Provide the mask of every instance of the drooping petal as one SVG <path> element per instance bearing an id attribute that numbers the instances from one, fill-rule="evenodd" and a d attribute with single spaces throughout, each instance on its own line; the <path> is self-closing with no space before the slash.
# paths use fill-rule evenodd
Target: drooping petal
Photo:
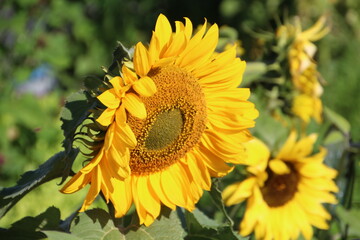
<path id="1" fill-rule="evenodd" d="M 80 172 L 79 172 L 74 176 L 64 185 L 60 191 L 63 193 L 67 193 L 67 194 L 76 192 L 84 187 L 89 183 L 91 178 L 91 174 L 84 174 Z"/>
<path id="2" fill-rule="evenodd" d="M 91 185 L 87 195 L 83 204 L 80 210 L 80 212 L 85 211 L 92 203 L 98 195 L 100 191 L 101 187 L 102 177 L 101 172 L 99 168 L 99 166 L 96 166 L 92 172 L 91 181 Z"/>
<path id="3" fill-rule="evenodd" d="M 96 120 L 99 123 L 103 126 L 108 126 L 112 123 L 114 122 L 115 117 L 116 109 L 106 108 L 102 113 Z"/>

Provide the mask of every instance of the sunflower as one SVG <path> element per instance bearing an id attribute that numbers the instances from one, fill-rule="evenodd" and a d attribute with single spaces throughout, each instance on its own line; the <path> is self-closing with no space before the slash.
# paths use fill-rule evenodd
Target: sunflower
<path id="1" fill-rule="evenodd" d="M 314 42 L 322 38 L 329 32 L 329 28 L 325 25 L 326 21 L 326 17 L 321 17 L 313 26 L 303 32 L 298 17 L 294 25 L 289 24 L 280 26 L 277 32 L 277 37 L 280 39 L 288 39 L 290 43 L 288 54 L 288 60 L 290 69 L 290 73 L 294 89 L 298 92 L 298 96 L 294 100 L 292 104 L 293 105 L 292 109 L 294 114 L 299 117 L 307 123 L 311 117 L 314 117 L 317 122 L 322 122 L 322 112 L 320 96 L 323 94 L 323 88 L 319 81 L 321 78 L 320 74 L 317 70 L 317 65 L 314 59 L 317 48 Z M 301 105 L 300 99 L 305 99 L 304 106 Z M 316 102 L 316 105 L 309 105 L 309 101 Z"/>
<path id="2" fill-rule="evenodd" d="M 254 231 L 256 239 L 297 239 L 301 233 L 306 239 L 311 239 L 313 234 L 312 226 L 322 229 L 328 229 L 327 221 L 332 217 L 321 204 L 328 203 L 335 204 L 336 200 L 332 192 L 337 192 L 338 188 L 333 180 L 338 173 L 334 170 L 324 165 L 323 161 L 327 151 L 322 147 L 318 153 L 311 155 L 316 137 L 315 133 L 296 141 L 296 133 L 292 132 L 282 148 L 275 157 L 270 160 L 270 151 L 264 143 L 257 139 L 252 140 L 245 145 L 248 153 L 251 164 L 247 169 L 250 175 L 248 178 L 241 182 L 235 183 L 229 186 L 223 191 L 223 195 L 226 205 L 231 205 L 239 203 L 246 199 L 247 203 L 244 217 L 240 225 L 240 234 L 244 236 L 249 234 Z"/>
<path id="3" fill-rule="evenodd" d="M 295 26 L 288 25 L 289 35 L 293 38 L 288 55 L 289 62 L 290 66 L 290 70 L 295 86 L 301 91 L 308 91 L 307 87 L 305 83 L 299 79 L 304 73 L 305 75 L 308 68 L 316 68 L 316 64 L 314 60 L 314 56 L 317 50 L 316 44 L 312 43 L 322 38 L 329 32 L 329 28 L 325 26 L 326 21 L 326 17 L 321 17 L 313 26 L 303 32 L 301 26 L 299 19 L 297 19 Z M 311 82 L 311 78 L 306 78 L 309 79 Z M 313 92 L 317 92 L 315 89 Z"/>
<path id="4" fill-rule="evenodd" d="M 126 214 L 131 205 L 134 204 L 141 224 L 149 225 L 159 216 L 161 204 L 173 209 L 179 206 L 191 211 L 205 189 L 209 191 L 211 184 L 211 177 L 222 177 L 233 169 L 232 164 L 240 164 L 245 161 L 243 143 L 251 139 L 248 129 L 253 126 L 258 113 L 253 104 L 247 101 L 250 94 L 249 89 L 237 88 L 241 82 L 246 63 L 236 57 L 236 46 L 221 53 L 214 53 L 218 39 L 218 27 L 215 23 L 206 31 L 206 22 L 194 35 L 191 21 L 185 17 L 185 23 L 175 21 L 176 31 L 172 32 L 171 26 L 165 15 L 159 15 L 150 43 L 147 48 L 140 42 L 136 44 L 132 61 L 122 67 L 121 75 L 109 80 L 113 87 L 105 91 L 97 97 L 106 108 L 96 120 L 106 129 L 104 144 L 94 158 L 90 159 L 89 163 L 72 177 L 60 190 L 64 193 L 74 193 L 90 183 L 90 188 L 80 211 L 86 210 L 101 191 L 106 201 L 111 201 L 115 209 L 115 217 L 121 217 Z"/>

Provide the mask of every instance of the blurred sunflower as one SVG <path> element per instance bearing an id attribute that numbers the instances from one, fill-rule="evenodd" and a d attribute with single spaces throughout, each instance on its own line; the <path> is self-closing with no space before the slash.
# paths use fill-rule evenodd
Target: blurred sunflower
<path id="1" fill-rule="evenodd" d="M 244 217 L 240 225 L 240 234 L 244 236 L 249 234 L 254 231 L 256 239 L 298 239 L 300 232 L 307 239 L 311 239 L 313 234 L 312 226 L 322 229 L 328 229 L 327 221 L 332 217 L 321 204 L 324 203 L 336 203 L 335 196 L 330 192 L 337 192 L 338 188 L 333 180 L 337 174 L 336 170 L 330 168 L 324 165 L 323 161 L 327 151 L 321 147 L 319 153 L 311 155 L 316 137 L 315 133 L 296 141 L 296 133 L 292 132 L 288 138 L 284 145 L 275 158 L 269 160 L 270 154 L 269 150 L 266 145 L 259 140 L 255 139 L 247 143 L 246 147 L 251 165 L 246 169 L 251 175 L 246 180 L 230 185 L 223 191 L 223 195 L 226 205 L 231 205 L 239 203 L 247 199 L 247 203 Z"/>
<path id="2" fill-rule="evenodd" d="M 234 168 L 226 163 L 239 164 L 245 162 L 243 143 L 252 138 L 247 128 L 253 127 L 258 113 L 253 104 L 247 101 L 250 94 L 249 89 L 237 88 L 241 82 L 246 63 L 236 57 L 236 46 L 218 54 L 214 53 L 218 40 L 218 28 L 215 23 L 206 31 L 206 22 L 193 37 L 193 29 L 191 21 L 185 17 L 185 24 L 175 21 L 176 31 L 172 32 L 171 26 L 165 15 L 159 15 L 154 31 L 148 48 L 139 42 L 135 47 L 133 61 L 122 66 L 122 74 L 111 79 L 112 87 L 97 97 L 107 107 L 97 119 L 98 123 L 107 128 L 103 144 L 95 157 L 60 189 L 64 193 L 72 193 L 81 189 L 88 184 L 92 184 L 80 211 L 87 209 L 101 191 L 107 202 L 111 201 L 115 209 L 115 217 L 122 217 L 134 202 L 141 224 L 149 225 L 159 216 L 161 203 L 174 210 L 178 205 L 192 211 L 204 190 L 209 190 L 211 185 L 211 177 L 222 177 Z"/>
<path id="3" fill-rule="evenodd" d="M 306 94 L 308 99 L 321 103 L 320 97 L 323 93 L 323 89 L 320 83 L 319 79 L 321 79 L 320 73 L 317 70 L 317 65 L 314 59 L 317 48 L 314 42 L 324 37 L 329 31 L 329 29 L 326 25 L 326 17 L 321 17 L 313 26 L 306 30 L 302 31 L 300 20 L 297 18 L 294 25 L 288 24 L 278 27 L 277 36 L 281 40 L 286 39 L 291 42 L 288 54 L 288 60 L 290 68 L 290 73 L 293 85 L 300 95 Z M 313 116 L 317 122 L 322 122 L 322 107 L 318 108 L 319 104 L 315 105 L 312 110 L 308 108 L 312 106 L 300 107 L 299 99 L 305 98 L 298 96 L 293 103 L 293 113 L 307 123 Z M 308 110 L 302 112 L 301 109 Z"/>

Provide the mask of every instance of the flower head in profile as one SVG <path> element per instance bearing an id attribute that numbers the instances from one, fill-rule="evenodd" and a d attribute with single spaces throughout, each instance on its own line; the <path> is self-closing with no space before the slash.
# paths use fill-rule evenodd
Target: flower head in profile
<path id="1" fill-rule="evenodd" d="M 112 87 L 97 97 L 106 108 L 97 119 L 97 123 L 106 128 L 103 144 L 94 157 L 64 185 L 61 191 L 65 193 L 74 193 L 90 183 L 90 188 L 81 209 L 82 212 L 89 207 L 96 197 L 101 192 L 106 200 L 111 202 L 115 209 L 115 217 L 121 217 L 126 214 L 131 205 L 134 204 L 141 224 L 150 225 L 159 215 L 162 204 L 172 209 L 179 206 L 192 211 L 204 190 L 209 190 L 211 185 L 211 177 L 222 177 L 233 169 L 232 164 L 242 164 L 245 160 L 243 143 L 252 138 L 247 128 L 253 127 L 258 113 L 253 104 L 248 101 L 250 89 L 238 88 L 245 68 L 245 62 L 236 57 L 236 47 L 231 48 L 221 53 L 214 53 L 218 40 L 218 28 L 215 23 L 206 32 L 206 23 L 194 35 L 191 21 L 185 17 L 185 23 L 175 22 L 176 29 L 173 33 L 170 23 L 164 15 L 160 15 L 157 20 L 154 32 L 147 48 L 141 42 L 135 45 L 132 63 L 122 67 L 121 76 L 116 76 L 110 80 Z"/>
<path id="2" fill-rule="evenodd" d="M 324 37 L 329 32 L 329 28 L 325 25 L 326 21 L 326 17 L 321 17 L 313 26 L 303 32 L 298 17 L 294 25 L 289 24 L 280 26 L 277 32 L 278 38 L 284 38 L 290 40 L 290 48 L 288 52 L 288 60 L 292 82 L 299 95 L 306 95 L 308 100 L 316 98 L 316 102 L 321 102 L 320 97 L 323 93 L 323 89 L 320 83 L 319 79 L 321 79 L 320 73 L 317 70 L 317 64 L 314 59 L 317 48 L 314 42 Z M 307 105 L 306 107 L 309 111 L 299 112 L 299 100 L 304 97 L 298 97 L 293 103 L 293 109 L 297 109 L 293 113 L 307 123 L 312 116 L 317 122 L 321 122 L 322 118 L 321 117 L 322 111 L 318 111 L 322 109 L 316 106 L 320 105 L 318 104 L 310 111 Z"/>
<path id="3" fill-rule="evenodd" d="M 245 180 L 231 185 L 224 190 L 223 195 L 226 205 L 231 205 L 239 203 L 246 200 L 246 208 L 244 217 L 240 225 L 240 233 L 245 236 L 254 231 L 257 239 L 297 239 L 301 233 L 306 239 L 311 239 L 313 234 L 312 226 L 322 229 L 328 229 L 327 221 L 332 217 L 321 204 L 324 203 L 336 203 L 336 199 L 332 192 L 336 192 L 339 190 L 333 180 L 337 174 L 335 170 L 324 165 L 323 161 L 327 151 L 323 147 L 317 154 L 312 154 L 316 135 L 313 134 L 296 141 L 296 133 L 292 132 L 279 152 L 274 158 L 270 158 L 270 151 L 264 143 L 257 139 L 252 140 L 245 145 L 248 153 L 251 164 L 247 169 L 250 176 Z"/>

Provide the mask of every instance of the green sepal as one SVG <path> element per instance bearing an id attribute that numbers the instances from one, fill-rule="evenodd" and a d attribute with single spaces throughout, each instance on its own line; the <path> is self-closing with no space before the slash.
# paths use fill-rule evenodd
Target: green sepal
<path id="1" fill-rule="evenodd" d="M 121 42 L 117 42 L 117 45 L 114 51 L 113 52 L 113 59 L 111 64 L 106 71 L 106 73 L 111 75 L 114 76 L 118 76 L 121 71 L 121 68 L 124 63 L 125 62 L 129 61 L 132 59 L 134 52 L 134 48 L 129 48 L 131 49 L 126 48 Z"/>

